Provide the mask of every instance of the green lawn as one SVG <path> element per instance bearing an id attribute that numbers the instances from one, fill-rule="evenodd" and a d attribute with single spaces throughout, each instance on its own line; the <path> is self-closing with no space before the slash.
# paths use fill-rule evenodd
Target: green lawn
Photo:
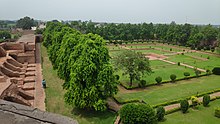
<path id="1" fill-rule="evenodd" d="M 212 102 L 211 102 L 209 107 L 203 107 L 201 104 L 198 109 L 198 110 L 193 109 L 189 109 L 189 113 L 183 114 L 179 111 L 180 112 L 176 112 L 172 114 L 170 114 L 165 116 L 166 120 L 163 122 L 159 122 L 162 124 L 219 124 L 220 122 L 220 118 L 215 117 L 214 115 L 214 111 L 215 107 L 220 107 L 220 100 L 216 100 Z"/>
<path id="2" fill-rule="evenodd" d="M 60 114 L 71 117 L 71 118 L 76 119 L 79 123 L 80 124 L 112 124 L 116 114 L 108 111 L 104 112 L 95 112 L 79 110 L 69 105 L 66 105 L 64 102 L 64 96 L 65 90 L 63 90 L 62 85 L 64 81 L 58 78 L 57 75 L 56 71 L 54 70 L 53 69 L 46 52 L 46 48 L 45 47 L 41 47 L 43 63 L 43 74 L 44 80 L 45 78 L 47 82 L 46 97 L 46 109 L 47 111 L 55 113 Z"/>
<path id="3" fill-rule="evenodd" d="M 154 86 L 148 87 L 142 91 L 139 91 L 131 93 L 124 93 L 120 92 L 114 97 L 120 101 L 125 101 L 135 99 L 143 100 L 148 103 L 152 105 L 158 104 L 160 103 L 167 102 L 172 100 L 176 100 L 181 98 L 185 98 L 197 94 L 197 92 L 200 93 L 210 91 L 214 89 L 220 88 L 220 76 L 210 75 L 212 76 L 208 76 L 197 78 L 187 80 L 179 81 L 175 83 L 169 83 L 157 86 Z"/>
<path id="4" fill-rule="evenodd" d="M 170 76 L 171 74 L 175 74 L 177 77 L 177 79 L 181 78 L 185 78 L 184 77 L 183 73 L 185 72 L 189 72 L 193 77 L 195 75 L 194 70 L 190 68 L 186 68 L 183 66 L 173 65 L 162 61 L 156 60 L 152 60 L 154 61 L 150 61 L 150 63 L 152 70 L 153 73 L 149 74 L 151 75 L 145 75 L 142 79 L 146 80 L 148 84 L 151 84 L 156 83 L 155 78 L 159 76 L 161 76 L 164 82 L 165 81 L 170 81 Z M 127 75 L 122 75 L 122 71 L 117 72 L 117 73 L 120 77 L 120 82 L 124 85 L 129 86 L 129 76 Z M 138 82 L 135 80 L 133 84 L 134 86 L 138 86 Z"/>

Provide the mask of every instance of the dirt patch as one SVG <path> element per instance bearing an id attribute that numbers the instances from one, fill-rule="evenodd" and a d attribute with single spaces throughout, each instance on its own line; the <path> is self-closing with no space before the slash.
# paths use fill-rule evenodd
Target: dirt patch
<path id="1" fill-rule="evenodd" d="M 145 54 L 145 57 L 149 58 L 149 60 L 160 60 L 163 59 L 161 60 L 168 58 L 168 57 L 163 55 L 152 53 L 147 53 L 149 54 Z"/>

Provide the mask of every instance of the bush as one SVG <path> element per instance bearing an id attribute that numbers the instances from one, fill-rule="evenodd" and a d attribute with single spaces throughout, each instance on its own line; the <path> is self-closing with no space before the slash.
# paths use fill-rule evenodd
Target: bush
<path id="1" fill-rule="evenodd" d="M 149 105 L 147 104 L 136 104 L 131 103 L 124 105 L 120 110 L 119 112 L 121 120 L 122 123 L 125 124 L 156 124 L 157 122 L 157 121 L 154 109 Z"/>
<path id="2" fill-rule="evenodd" d="M 216 108 L 215 109 L 215 116 L 219 118 L 220 118 L 220 107 Z"/>
<path id="3" fill-rule="evenodd" d="M 138 87 L 145 87 L 147 83 L 146 80 L 141 80 L 138 85 L 140 86 Z"/>
<path id="4" fill-rule="evenodd" d="M 209 55 L 207 58 L 208 59 L 210 59 Z"/>
<path id="5" fill-rule="evenodd" d="M 165 111 L 164 107 L 161 106 L 157 108 L 157 117 L 158 121 L 159 121 L 163 120 L 165 115 Z"/>
<path id="6" fill-rule="evenodd" d="M 211 75 L 211 71 L 208 69 L 207 68 L 206 73 L 207 75 Z"/>
<path id="7" fill-rule="evenodd" d="M 199 101 L 197 97 L 196 96 L 192 96 L 191 99 L 193 109 L 194 108 L 199 104 Z"/>
<path id="8" fill-rule="evenodd" d="M 180 66 L 180 62 L 178 62 L 177 65 Z"/>
<path id="9" fill-rule="evenodd" d="M 174 82 L 175 82 L 176 78 L 176 75 L 175 74 L 171 74 L 170 77 L 171 81 Z"/>
<path id="10" fill-rule="evenodd" d="M 180 103 L 180 107 L 182 112 L 185 113 L 186 113 L 189 107 L 189 104 L 187 100 L 182 100 Z"/>
<path id="11" fill-rule="evenodd" d="M 190 76 L 190 73 L 188 72 L 184 72 L 184 76 L 186 77 Z"/>
<path id="12" fill-rule="evenodd" d="M 207 107 L 210 101 L 210 95 L 207 95 L 203 96 L 203 106 Z"/>
<path id="13" fill-rule="evenodd" d="M 216 75 L 220 75 L 220 67 L 215 67 L 212 71 L 212 73 Z"/>
<path id="14" fill-rule="evenodd" d="M 10 39 L 11 37 L 11 33 L 7 31 L 0 31 L 0 39 Z"/>
<path id="15" fill-rule="evenodd" d="M 155 78 L 155 81 L 158 83 L 156 84 L 160 84 L 162 81 L 162 77 L 159 76 Z"/>

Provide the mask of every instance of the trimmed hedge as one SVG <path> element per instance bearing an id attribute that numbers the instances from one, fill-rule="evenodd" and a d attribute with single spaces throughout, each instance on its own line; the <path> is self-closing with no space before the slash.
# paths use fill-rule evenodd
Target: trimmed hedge
<path id="1" fill-rule="evenodd" d="M 180 103 L 180 108 L 183 113 L 186 113 L 189 107 L 189 105 L 188 100 L 182 100 Z"/>
<path id="2" fill-rule="evenodd" d="M 215 67 L 212 71 L 212 73 L 216 75 L 220 75 L 220 67 Z"/>
<path id="3" fill-rule="evenodd" d="M 220 118 L 220 107 L 216 108 L 215 109 L 215 116 L 219 118 Z"/>
<path id="4" fill-rule="evenodd" d="M 211 74 L 201 74 L 203 75 L 196 76 L 192 76 L 181 78 L 178 79 L 178 78 L 174 81 L 180 81 L 194 78 L 206 76 L 209 76 Z M 141 87 L 135 86 L 124 85 L 124 84 L 120 82 L 120 85 L 126 89 L 129 90 L 140 88 Z M 162 82 L 159 84 L 172 83 L 172 81 L 170 80 L 166 80 Z M 148 84 L 144 87 L 148 87 L 157 85 L 156 81 L 155 83 L 149 84 Z"/>
<path id="5" fill-rule="evenodd" d="M 121 120 L 122 123 L 125 124 L 156 124 L 157 122 L 157 120 L 155 112 L 153 108 L 148 104 L 134 104 L 131 103 L 124 105 L 120 110 L 119 112 Z"/>

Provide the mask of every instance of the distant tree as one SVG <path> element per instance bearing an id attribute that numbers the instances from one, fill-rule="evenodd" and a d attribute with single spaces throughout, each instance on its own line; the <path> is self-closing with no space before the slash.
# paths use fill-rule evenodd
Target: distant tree
<path id="1" fill-rule="evenodd" d="M 161 106 L 157 108 L 157 117 L 158 121 L 162 121 L 163 120 L 165 115 L 165 111 L 164 107 Z"/>
<path id="2" fill-rule="evenodd" d="M 175 74 L 171 74 L 170 77 L 171 81 L 174 82 L 175 82 L 176 78 L 176 75 Z"/>
<path id="3" fill-rule="evenodd" d="M 7 31 L 0 31 L 0 39 L 10 39 L 11 37 L 11 33 Z"/>
<path id="4" fill-rule="evenodd" d="M 162 77 L 159 76 L 155 78 L 155 81 L 158 83 L 156 84 L 160 84 L 162 81 Z"/>
<path id="5" fill-rule="evenodd" d="M 130 85 L 131 87 L 134 79 L 135 81 L 135 79 L 139 81 L 142 75 L 143 76 L 145 74 L 150 74 L 151 72 L 150 64 L 149 63 L 149 59 L 145 57 L 142 53 L 138 52 L 136 52 L 129 50 L 124 50 L 114 59 L 115 65 L 118 69 L 122 69 L 123 70 L 125 75 L 128 74 L 130 79 Z"/>
<path id="6" fill-rule="evenodd" d="M 33 18 L 27 17 L 26 15 L 26 17 L 19 19 L 16 23 L 16 27 L 18 28 L 27 29 L 31 29 L 31 27 L 36 26 L 36 24 Z"/>
<path id="7" fill-rule="evenodd" d="M 203 98 L 203 106 L 207 107 L 210 101 L 210 95 L 204 95 Z"/>
<path id="8" fill-rule="evenodd" d="M 154 110 L 150 105 L 146 104 L 138 104 L 131 103 L 124 105 L 120 110 L 119 112 L 121 120 L 123 124 L 156 124 L 157 122 L 157 120 L 156 115 Z"/>
<path id="9" fill-rule="evenodd" d="M 182 100 L 180 103 L 180 107 L 182 112 L 185 113 L 186 113 L 189 107 L 189 104 L 187 100 Z"/>

